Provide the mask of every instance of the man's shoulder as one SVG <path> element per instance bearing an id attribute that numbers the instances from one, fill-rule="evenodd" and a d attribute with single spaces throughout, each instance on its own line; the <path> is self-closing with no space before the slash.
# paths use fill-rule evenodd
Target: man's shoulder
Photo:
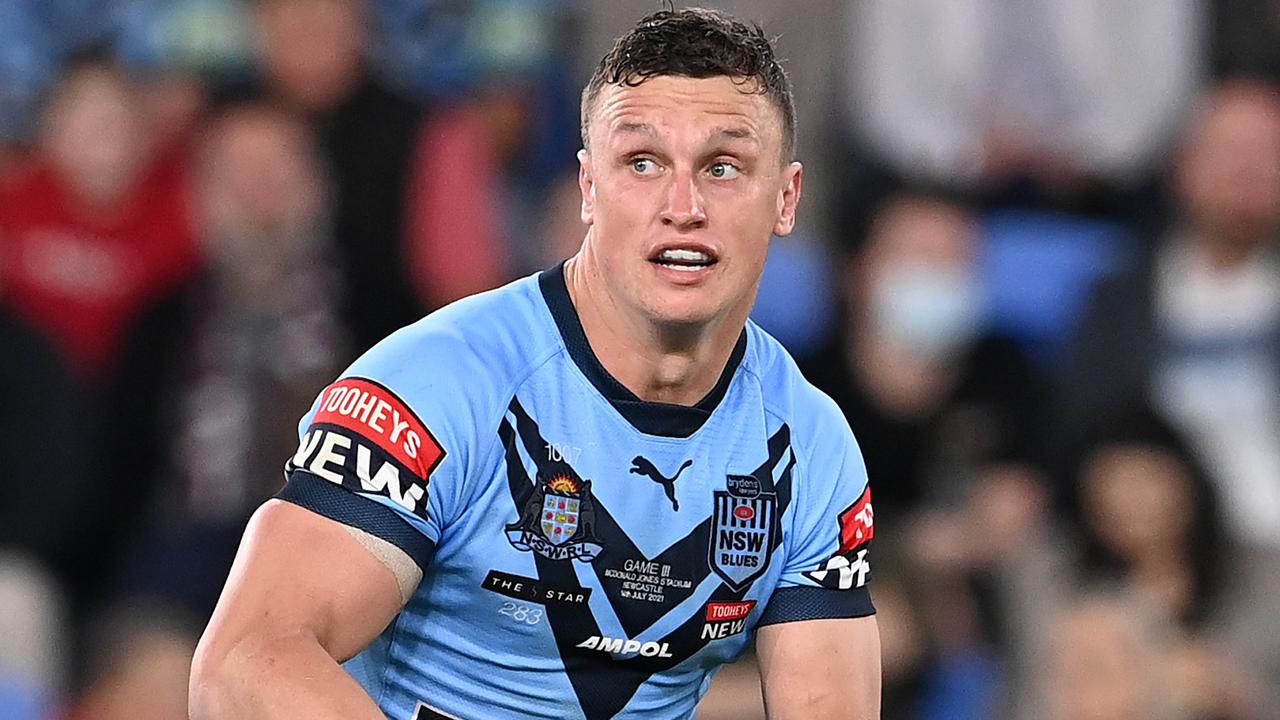
<path id="1" fill-rule="evenodd" d="M 753 322 L 748 321 L 747 328 L 750 351 L 747 368 L 758 380 L 766 407 L 790 425 L 795 437 L 818 437 L 850 433 L 842 410 L 829 396 L 806 379 L 792 356 L 782 344 Z"/>

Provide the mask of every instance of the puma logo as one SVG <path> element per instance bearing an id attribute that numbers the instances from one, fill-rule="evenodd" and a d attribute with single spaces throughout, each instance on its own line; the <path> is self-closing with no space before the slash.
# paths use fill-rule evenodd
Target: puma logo
<path id="1" fill-rule="evenodd" d="M 630 469 L 631 474 L 643 475 L 662 485 L 665 493 L 672 503 L 673 511 L 679 511 L 679 505 L 675 495 L 675 488 L 674 483 L 685 469 L 694 463 L 691 459 L 685 461 L 671 478 L 667 478 L 654 466 L 652 462 L 642 456 L 636 456 Z"/>

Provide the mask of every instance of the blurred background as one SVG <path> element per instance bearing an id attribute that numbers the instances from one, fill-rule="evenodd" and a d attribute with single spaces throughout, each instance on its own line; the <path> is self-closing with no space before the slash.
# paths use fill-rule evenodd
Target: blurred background
<path id="1" fill-rule="evenodd" d="M 775 34 L 796 90 L 806 191 L 796 234 L 773 243 L 755 315 L 842 406 L 866 456 L 879 518 L 873 584 L 884 648 L 885 719 L 1228 720 L 1280 717 L 1280 1 L 1272 0 L 735 0 L 710 0 Z M 575 184 L 579 91 L 613 38 L 659 3 L 535 0 L 0 0 L 0 596 L 0 720 L 183 719 L 190 653 L 222 585 L 247 515 L 278 488 L 300 417 L 326 382 L 381 336 L 452 300 L 557 263 L 582 241 Z M 699 712 L 700 720 L 763 718 L 751 657 L 724 672 Z"/>

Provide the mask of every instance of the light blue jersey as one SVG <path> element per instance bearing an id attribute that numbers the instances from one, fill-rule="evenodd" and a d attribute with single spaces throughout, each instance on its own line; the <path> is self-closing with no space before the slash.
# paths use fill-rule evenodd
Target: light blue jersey
<path id="1" fill-rule="evenodd" d="M 322 393 L 302 424 L 303 438 L 280 497 L 395 543 L 419 564 L 425 576 L 410 601 L 377 641 L 346 666 L 392 720 L 542 718 L 688 718 L 717 668 L 739 656 L 760 624 L 870 615 L 867 550 L 874 529 L 864 464 L 843 415 L 831 400 L 807 383 L 780 345 L 752 323 L 746 327 L 716 388 L 693 408 L 641 401 L 607 373 L 591 350 L 567 292 L 562 266 L 452 305 L 385 339 Z"/>

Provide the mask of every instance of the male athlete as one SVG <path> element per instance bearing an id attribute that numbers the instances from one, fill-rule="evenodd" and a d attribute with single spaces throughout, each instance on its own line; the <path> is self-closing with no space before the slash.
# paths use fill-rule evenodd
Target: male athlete
<path id="1" fill-rule="evenodd" d="M 769 718 L 870 720 L 879 716 L 879 641 L 867 584 L 873 521 L 863 461 L 839 409 L 804 381 L 780 345 L 748 321 L 771 235 L 792 231 L 803 171 L 793 158 L 794 113 L 787 81 L 763 33 L 715 12 L 691 9 L 654 13 L 619 40 L 599 66 L 582 96 L 581 216 L 588 229 L 580 253 L 559 267 L 455 304 L 387 338 L 323 391 L 302 423 L 301 446 L 287 464 L 288 484 L 252 520 L 221 600 L 196 654 L 190 691 L 195 720 L 324 719 L 689 718 L 716 669 L 756 642 Z"/>

